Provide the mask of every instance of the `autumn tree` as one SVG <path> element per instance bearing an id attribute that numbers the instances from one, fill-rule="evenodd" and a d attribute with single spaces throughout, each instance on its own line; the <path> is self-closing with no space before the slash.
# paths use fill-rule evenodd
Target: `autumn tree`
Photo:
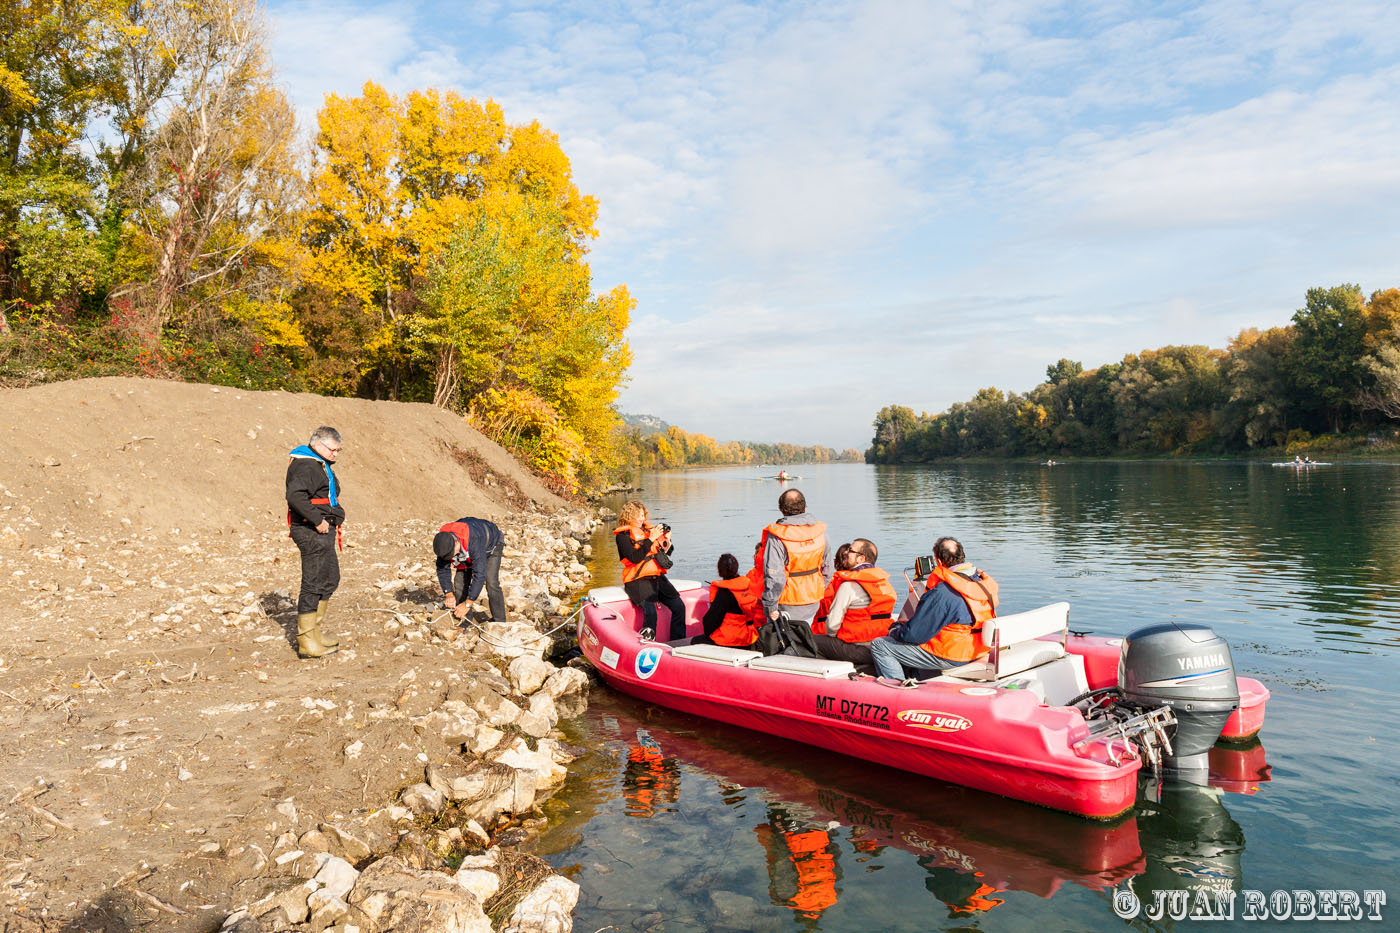
<path id="1" fill-rule="evenodd" d="M 453 395 L 460 362 L 440 340 L 429 340 L 437 353 L 423 355 L 424 333 L 414 313 L 422 284 L 462 228 L 493 223 L 520 242 L 516 211 L 548 212 L 557 239 L 550 241 L 568 263 L 581 268 L 588 241 L 595 236 L 596 200 L 580 194 L 572 182 L 570 166 L 554 135 L 535 123 L 509 126 L 498 104 L 464 99 L 454 92 L 416 91 L 398 98 L 370 81 L 353 99 L 329 94 L 320 113 L 305 239 L 311 254 L 306 286 L 321 290 L 360 319 L 346 324 L 370 334 L 356 361 L 360 376 L 376 394 L 443 399 Z M 485 255 L 468 256 L 458 240 L 456 263 L 485 261 Z M 478 242 L 470 250 L 486 249 Z"/>
<path id="2" fill-rule="evenodd" d="M 265 29 L 254 0 L 223 0 L 208 6 L 175 5 L 166 17 L 149 19 L 149 28 L 166 30 L 157 40 L 174 65 L 158 127 L 152 134 L 139 172 L 129 179 L 137 209 L 133 219 L 150 248 L 151 267 L 144 281 L 131 290 L 139 299 L 139 321 L 147 340 L 160 335 L 182 296 L 192 304 L 222 300 L 241 279 L 256 251 L 276 235 L 297 205 L 300 195 L 294 146 L 295 126 L 292 108 L 274 84 L 264 46 Z"/>

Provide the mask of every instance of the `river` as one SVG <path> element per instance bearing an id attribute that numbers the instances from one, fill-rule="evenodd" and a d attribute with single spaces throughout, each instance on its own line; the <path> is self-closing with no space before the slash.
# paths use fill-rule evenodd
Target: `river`
<path id="1" fill-rule="evenodd" d="M 587 714 L 568 726 L 573 741 L 589 750 L 552 801 L 537 853 L 582 885 L 575 930 L 983 930 L 1163 928 L 1173 924 L 1118 919 L 1114 892 L 1210 886 L 1238 891 L 1390 889 L 1379 927 L 1400 928 L 1400 817 L 1394 804 L 1400 668 L 1400 466 L 1350 463 L 1297 470 L 1254 463 L 1090 462 L 904 467 L 839 464 L 790 466 L 814 516 L 828 523 L 833 542 L 870 537 L 900 590 L 905 568 L 942 533 L 960 537 L 971 560 L 999 579 L 1005 614 L 1067 599 L 1073 629 L 1118 635 L 1166 619 L 1206 623 L 1229 641 L 1238 672 L 1261 680 L 1272 693 L 1260 746 L 1212 755 L 1222 789 L 1143 787 L 1135 814 L 1110 825 L 1094 823 L 661 709 L 595 687 Z M 762 526 L 777 516 L 775 468 L 720 468 L 643 475 L 641 497 L 655 519 L 672 524 L 677 547 L 672 577 L 709 580 L 720 552 L 731 551 L 745 567 Z M 619 581 L 609 528 L 593 540 L 595 585 Z"/>

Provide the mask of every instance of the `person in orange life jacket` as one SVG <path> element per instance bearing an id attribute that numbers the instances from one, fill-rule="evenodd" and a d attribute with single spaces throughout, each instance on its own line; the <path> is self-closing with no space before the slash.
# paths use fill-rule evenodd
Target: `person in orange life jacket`
<path id="1" fill-rule="evenodd" d="M 819 657 L 851 661 L 862 673 L 875 674 L 870 642 L 887 634 L 891 624 L 892 612 L 897 595 L 889 582 L 888 574 L 874 565 L 879 555 L 875 544 L 867 539 L 855 539 L 847 548 L 845 555 L 838 547 L 837 570 L 823 598 L 817 617 L 813 622 L 814 637 Z"/>
<path id="2" fill-rule="evenodd" d="M 492 621 L 505 622 L 505 602 L 499 578 L 499 573 L 504 544 L 503 534 L 495 523 L 481 518 L 465 517 L 442 526 L 433 538 L 433 548 L 436 559 L 436 573 L 444 593 L 444 607 L 453 611 L 455 619 L 463 619 L 485 585 Z"/>
<path id="3" fill-rule="evenodd" d="M 997 584 L 991 577 L 967 562 L 961 543 L 950 537 L 942 537 L 934 545 L 935 569 L 930 573 L 924 594 L 910 618 L 891 627 L 888 637 L 876 638 L 869 646 L 880 677 L 902 680 L 907 676 L 923 676 L 970 662 L 988 651 L 980 636 L 981 623 L 994 616 L 998 598 Z"/>
<path id="4" fill-rule="evenodd" d="M 774 622 L 783 613 L 791 620 L 809 622 L 815 617 L 825 588 L 834 572 L 832 555 L 828 546 L 824 524 L 807 515 L 805 498 L 799 489 L 787 489 L 779 496 L 778 504 L 782 517 L 765 528 L 762 536 L 764 584 L 761 600 L 765 617 Z"/>
<path id="5" fill-rule="evenodd" d="M 669 565 L 662 568 L 655 558 L 659 554 L 671 555 L 673 548 L 668 531 L 650 526 L 645 505 L 638 500 L 630 500 L 620 508 L 619 525 L 614 534 L 623 573 L 623 587 L 633 604 L 641 610 L 644 628 L 657 633 L 657 602 L 668 608 L 670 617 L 668 642 L 685 638 L 686 609 L 678 593 L 665 575 Z"/>
<path id="6" fill-rule="evenodd" d="M 342 436 L 333 427 L 321 426 L 313 431 L 307 444 L 290 451 L 285 484 L 285 496 L 288 508 L 289 535 L 298 547 L 301 558 L 301 582 L 297 605 L 298 620 L 297 651 L 301 658 L 317 658 L 334 651 L 339 641 L 325 639 L 321 630 L 328 602 L 340 583 L 337 549 L 337 530 L 345 521 L 345 511 L 340 505 L 341 486 L 333 468 L 342 447 Z"/>
<path id="7" fill-rule="evenodd" d="M 717 569 L 720 579 L 710 583 L 710 605 L 702 619 L 703 634 L 694 637 L 691 644 L 711 644 L 733 647 L 749 647 L 758 639 L 757 628 L 753 621 L 753 610 L 757 602 L 758 592 L 753 588 L 751 577 L 738 574 L 738 559 L 732 554 L 725 553 L 718 559 Z"/>

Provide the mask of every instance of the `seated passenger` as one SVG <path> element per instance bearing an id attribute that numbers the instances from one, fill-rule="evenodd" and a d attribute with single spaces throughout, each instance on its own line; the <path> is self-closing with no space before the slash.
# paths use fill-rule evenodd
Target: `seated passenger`
<path id="1" fill-rule="evenodd" d="M 837 569 L 824 595 L 812 626 L 819 656 L 830 659 L 850 661 L 865 673 L 873 673 L 875 669 L 869 645 L 871 641 L 887 634 L 890 628 L 892 612 L 897 596 L 889 581 L 888 573 L 874 566 L 879 554 L 875 544 L 867 539 L 856 539 L 838 549 L 836 563 Z"/>
<path id="2" fill-rule="evenodd" d="M 665 575 L 671 564 L 669 557 L 673 550 L 668 527 L 658 528 L 649 523 L 647 509 L 640 500 L 630 500 L 621 507 L 618 526 L 614 533 L 622 570 L 623 588 L 631 601 L 641 612 L 644 628 L 656 635 L 657 619 L 657 602 L 666 607 L 670 616 L 668 642 L 683 639 L 686 633 L 686 612 L 683 600 Z"/>
<path id="3" fill-rule="evenodd" d="M 935 568 L 930 572 L 924 594 L 909 621 L 894 624 L 888 636 L 875 639 L 869 647 L 880 677 L 897 680 L 925 676 L 967 663 L 987 653 L 988 649 L 981 635 L 983 622 L 995 616 L 999 588 L 991 577 L 966 561 L 962 545 L 955 539 L 943 536 L 934 545 Z"/>
<path id="4" fill-rule="evenodd" d="M 757 639 L 757 626 L 754 620 L 754 611 L 761 589 L 753 587 L 750 576 L 738 574 L 738 560 L 734 555 L 726 553 L 719 558 L 717 569 L 720 579 L 711 582 L 709 588 L 710 606 L 702 618 L 703 634 L 694 637 L 691 644 L 709 644 L 745 648 L 750 647 Z"/>

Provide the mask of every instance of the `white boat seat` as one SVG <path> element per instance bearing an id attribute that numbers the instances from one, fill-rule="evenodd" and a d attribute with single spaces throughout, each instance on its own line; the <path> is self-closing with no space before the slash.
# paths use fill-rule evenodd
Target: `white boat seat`
<path id="1" fill-rule="evenodd" d="M 622 586 L 606 586 L 588 590 L 587 596 L 599 605 L 620 601 L 628 601 L 629 598 Z"/>
<path id="2" fill-rule="evenodd" d="M 992 619 L 983 624 L 983 639 L 992 649 L 985 657 L 943 672 L 942 676 L 982 682 L 999 680 L 1065 657 L 1069 606 L 1068 602 L 1059 602 L 1041 608 Z M 1061 642 L 1043 641 L 1043 636 L 1061 634 Z"/>
<path id="3" fill-rule="evenodd" d="M 745 666 L 755 659 L 763 657 L 762 653 L 733 647 L 705 644 L 688 644 L 673 649 L 672 656 L 736 667 Z"/>
<path id="4" fill-rule="evenodd" d="M 699 581 L 691 580 L 674 579 L 668 578 L 675 589 L 679 592 L 704 588 L 706 585 Z"/>
<path id="5" fill-rule="evenodd" d="M 749 662 L 748 667 L 755 670 L 777 671 L 827 679 L 846 678 L 855 671 L 854 665 L 849 661 L 832 660 L 819 658 L 808 658 L 785 655 L 772 656 L 755 658 Z"/>

